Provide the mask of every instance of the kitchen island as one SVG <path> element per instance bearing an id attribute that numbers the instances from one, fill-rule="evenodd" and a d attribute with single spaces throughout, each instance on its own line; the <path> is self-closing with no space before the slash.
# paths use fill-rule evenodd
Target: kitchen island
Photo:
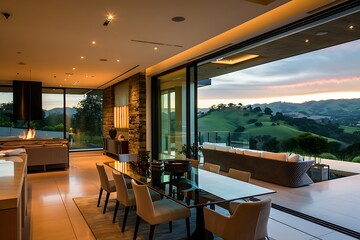
<path id="1" fill-rule="evenodd" d="M 0 239 L 29 239 L 24 230 L 26 228 L 27 224 L 26 218 L 27 214 L 27 154 L 22 154 L 17 156 L 0 156 Z"/>

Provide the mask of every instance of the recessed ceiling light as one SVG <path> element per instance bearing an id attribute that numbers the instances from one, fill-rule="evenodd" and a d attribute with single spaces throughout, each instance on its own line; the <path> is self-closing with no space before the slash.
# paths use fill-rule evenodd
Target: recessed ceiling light
<path id="1" fill-rule="evenodd" d="M 156 47 L 154 47 L 155 52 L 157 50 L 159 49 Z"/>
<path id="2" fill-rule="evenodd" d="M 108 25 L 114 18 L 115 17 L 111 14 L 109 14 L 108 13 L 107 18 L 103 24 L 103 26 L 108 26 Z"/>
<path id="3" fill-rule="evenodd" d="M 118 59 L 115 61 L 120 62 L 120 60 Z"/>
<path id="4" fill-rule="evenodd" d="M 177 22 L 181 22 L 185 21 L 185 18 L 181 16 L 176 16 L 172 18 L 172 21 Z"/>
<path id="5" fill-rule="evenodd" d="M 76 70 L 75 66 L 74 68 L 73 66 L 72 70 Z"/>
<path id="6" fill-rule="evenodd" d="M 328 34 L 330 32 L 326 31 L 320 31 L 315 34 L 318 36 L 323 36 Z"/>
<path id="7" fill-rule="evenodd" d="M 92 44 L 95 45 L 96 43 L 96 41 L 92 41 Z"/>
<path id="8" fill-rule="evenodd" d="M 84 59 L 84 56 L 79 57 L 82 59 Z"/>
<path id="9" fill-rule="evenodd" d="M 309 43 L 310 42 L 309 39 L 305 39 L 305 43 Z"/>
<path id="10" fill-rule="evenodd" d="M 350 29 L 354 29 L 356 27 L 354 25 L 350 25 L 349 28 Z"/>

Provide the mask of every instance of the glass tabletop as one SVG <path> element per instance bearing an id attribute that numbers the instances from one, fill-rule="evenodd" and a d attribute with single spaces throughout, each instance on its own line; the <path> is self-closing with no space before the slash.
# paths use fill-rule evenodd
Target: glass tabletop
<path id="1" fill-rule="evenodd" d="M 144 166 L 139 166 L 139 162 L 123 162 L 116 161 L 112 162 L 105 162 L 104 164 L 117 171 L 121 172 L 126 176 L 135 180 L 162 194 L 187 207 L 196 207 L 219 203 L 229 202 L 234 200 L 258 196 L 268 194 L 275 193 L 275 191 L 249 183 L 240 181 L 226 176 L 210 172 L 202 169 L 194 168 L 187 172 L 183 173 L 174 173 L 166 172 L 160 165 Z"/>

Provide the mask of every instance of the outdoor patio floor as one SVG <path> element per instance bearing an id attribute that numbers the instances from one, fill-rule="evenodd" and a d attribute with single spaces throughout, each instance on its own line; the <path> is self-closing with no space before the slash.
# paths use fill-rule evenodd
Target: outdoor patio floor
<path id="1" fill-rule="evenodd" d="M 252 183 L 278 191 L 274 194 L 272 194 L 273 203 L 292 210 L 308 215 L 312 218 L 316 218 L 355 232 L 360 235 L 360 174 L 356 174 L 356 175 L 315 183 L 308 186 L 297 188 L 290 188 L 277 185 L 252 179 Z M 353 163 L 328 160 L 323 160 L 321 163 L 330 165 L 330 169 L 349 172 L 360 173 L 360 163 Z"/>

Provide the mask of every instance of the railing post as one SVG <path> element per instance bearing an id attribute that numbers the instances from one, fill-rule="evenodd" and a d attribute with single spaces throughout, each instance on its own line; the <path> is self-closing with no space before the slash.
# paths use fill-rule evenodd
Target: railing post
<path id="1" fill-rule="evenodd" d="M 230 145 L 231 143 L 230 136 L 230 134 L 231 136 L 230 131 L 228 131 L 228 146 L 232 146 Z"/>

